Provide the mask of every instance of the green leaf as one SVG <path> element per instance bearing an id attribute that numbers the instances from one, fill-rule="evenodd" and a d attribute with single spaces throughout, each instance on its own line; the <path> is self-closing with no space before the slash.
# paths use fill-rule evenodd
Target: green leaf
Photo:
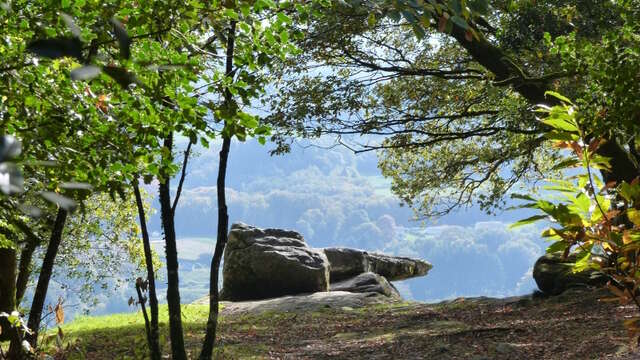
<path id="1" fill-rule="evenodd" d="M 421 40 L 425 38 L 426 34 L 424 30 L 420 24 L 417 24 L 411 27 L 417 39 Z"/>
<path id="2" fill-rule="evenodd" d="M 409 24 L 414 24 L 418 23 L 418 20 L 414 14 L 410 11 L 402 11 L 401 13 L 404 18 L 406 19 Z"/>
<path id="3" fill-rule="evenodd" d="M 239 16 L 237 12 L 232 9 L 231 9 L 228 8 L 223 11 L 224 16 L 230 18 L 234 20 L 238 20 L 239 18 Z"/>
<path id="4" fill-rule="evenodd" d="M 544 238 L 549 238 L 545 241 L 554 240 L 560 240 L 563 238 L 560 236 L 561 230 L 556 229 L 554 228 L 550 228 L 545 230 L 544 230 L 541 235 Z"/>
<path id="5" fill-rule="evenodd" d="M 573 266 L 573 267 L 572 271 L 575 273 L 583 271 L 590 268 L 591 266 L 590 260 L 591 256 L 590 249 L 589 247 L 589 251 L 584 251 L 577 255 L 577 259 Z"/>
<path id="6" fill-rule="evenodd" d="M 509 226 L 510 229 L 522 226 L 536 222 L 543 219 L 547 219 L 549 217 L 546 215 L 535 215 L 528 218 L 520 220 L 514 223 Z"/>
<path id="7" fill-rule="evenodd" d="M 447 3 L 448 6 L 450 10 L 451 10 L 455 13 L 453 14 L 461 14 L 462 12 L 462 5 L 460 0 L 448 0 Z"/>
<path id="8" fill-rule="evenodd" d="M 551 96 L 556 98 L 564 102 L 564 103 L 573 105 L 573 103 L 566 97 L 556 92 L 552 91 L 546 91 L 545 94 L 545 96 Z"/>
<path id="9" fill-rule="evenodd" d="M 627 216 L 628 218 L 634 225 L 639 226 L 640 226 L 640 210 L 638 210 L 634 208 L 631 208 L 627 210 Z"/>
<path id="10" fill-rule="evenodd" d="M 588 213 L 590 209 L 591 205 L 591 201 L 588 196 L 587 197 L 584 193 L 580 193 L 578 196 L 570 199 L 577 208 L 581 211 L 585 213 Z"/>
<path id="11" fill-rule="evenodd" d="M 552 168 L 552 170 L 561 170 L 570 168 L 574 168 L 582 164 L 581 163 L 580 161 L 574 158 L 567 158 L 555 164 Z"/>
<path id="12" fill-rule="evenodd" d="M 373 12 L 372 12 L 368 15 L 367 22 L 369 26 L 369 27 L 373 27 L 376 25 L 377 21 L 376 14 Z"/>
<path id="13" fill-rule="evenodd" d="M 455 15 L 449 19 L 451 20 L 451 21 L 460 27 L 461 27 L 465 30 L 469 29 L 469 25 L 466 20 L 461 17 L 457 15 Z"/>
<path id="14" fill-rule="evenodd" d="M 574 132 L 577 133 L 578 129 L 576 125 L 571 122 L 561 118 L 555 117 L 550 117 L 543 119 L 542 122 L 554 128 L 570 132 Z"/>
<path id="15" fill-rule="evenodd" d="M 279 35 L 282 43 L 284 43 L 288 42 L 289 38 L 289 34 L 287 30 L 285 29 L 286 30 L 282 30 Z"/>
<path id="16" fill-rule="evenodd" d="M 483 15 L 487 15 L 489 12 L 489 5 L 487 0 L 469 0 L 467 3 L 468 7 L 474 12 Z"/>
<path id="17" fill-rule="evenodd" d="M 565 251 L 566 249 L 569 245 L 566 241 L 562 240 L 556 242 L 552 244 L 546 249 L 546 253 L 550 253 L 561 252 Z"/>
<path id="18" fill-rule="evenodd" d="M 533 201 L 537 201 L 538 200 L 534 198 L 529 195 L 513 193 L 511 196 L 512 199 L 517 199 Z"/>
<path id="19" fill-rule="evenodd" d="M 396 22 L 400 21 L 401 17 L 401 15 L 399 11 L 398 11 L 395 10 L 388 13 L 387 14 L 388 17 L 392 19 L 392 20 Z"/>

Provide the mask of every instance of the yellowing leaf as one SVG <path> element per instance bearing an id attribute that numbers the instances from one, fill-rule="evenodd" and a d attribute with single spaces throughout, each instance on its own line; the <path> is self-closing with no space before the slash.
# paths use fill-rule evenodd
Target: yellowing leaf
<path id="1" fill-rule="evenodd" d="M 632 209 L 627 210 L 627 216 L 628 218 L 634 225 L 639 226 L 640 226 L 640 211 L 632 208 Z"/>
<path id="2" fill-rule="evenodd" d="M 55 314 L 56 324 L 60 324 L 64 323 L 64 311 L 61 303 L 60 302 L 55 306 L 54 310 Z"/>

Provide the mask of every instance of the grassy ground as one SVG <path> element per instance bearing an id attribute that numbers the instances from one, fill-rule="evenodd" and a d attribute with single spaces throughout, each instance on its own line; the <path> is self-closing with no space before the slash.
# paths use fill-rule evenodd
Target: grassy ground
<path id="1" fill-rule="evenodd" d="M 237 314 L 223 316 L 221 322 L 220 344 L 215 357 L 222 359 L 514 359 L 588 359 L 633 358 L 631 343 L 621 323 L 623 318 L 632 314 L 635 309 L 597 301 L 607 293 L 581 292 L 574 291 L 559 297 L 546 299 L 525 299 L 518 301 L 508 301 L 481 299 L 464 299 L 438 304 L 402 303 L 370 306 L 362 309 L 341 308 L 302 313 L 265 313 L 257 315 Z M 68 354 L 70 359 L 145 359 L 146 351 L 143 322 L 140 314 L 133 313 L 99 317 L 83 317 L 62 326 L 66 344 L 70 344 Z M 184 310 L 185 336 L 190 356 L 196 359 L 202 337 L 207 315 L 207 307 L 202 305 L 185 305 Z M 166 306 L 162 311 L 162 343 L 168 355 L 168 336 Z"/>

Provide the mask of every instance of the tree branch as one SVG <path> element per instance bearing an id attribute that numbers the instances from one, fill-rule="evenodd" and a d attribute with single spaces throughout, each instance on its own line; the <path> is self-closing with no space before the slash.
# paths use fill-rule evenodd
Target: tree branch
<path id="1" fill-rule="evenodd" d="M 182 191 L 185 178 L 186 178 L 186 173 L 187 165 L 192 145 L 190 140 L 189 143 L 184 153 L 184 158 L 182 168 L 181 175 L 174 200 L 171 210 L 175 217 L 175 211 Z"/>

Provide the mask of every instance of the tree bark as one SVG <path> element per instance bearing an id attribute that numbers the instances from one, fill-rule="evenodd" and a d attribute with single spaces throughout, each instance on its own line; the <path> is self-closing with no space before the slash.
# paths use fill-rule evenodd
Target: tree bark
<path id="1" fill-rule="evenodd" d="M 42 242 L 39 236 L 38 236 L 29 228 L 28 224 L 19 221 L 15 225 L 26 235 L 27 241 L 20 253 L 20 260 L 18 270 L 18 276 L 16 282 L 16 305 L 19 306 L 25 294 L 32 268 L 33 255 L 36 249 Z"/>
<path id="2" fill-rule="evenodd" d="M 141 229 L 147 273 L 148 285 L 148 291 L 150 311 L 149 348 L 152 360 L 161 360 L 161 355 L 159 340 L 158 309 L 158 303 L 155 282 L 155 276 L 153 264 L 153 259 L 149 236 L 146 221 L 146 217 L 137 179 L 133 184 L 135 198 L 138 211 L 140 225 Z"/>
<path id="3" fill-rule="evenodd" d="M 218 286 L 220 265 L 222 257 L 228 238 L 228 212 L 226 203 L 225 188 L 226 171 L 231 140 L 231 136 L 227 135 L 223 139 L 222 147 L 220 152 L 219 167 L 217 182 L 218 219 L 217 232 L 217 239 L 210 270 L 210 285 L 209 314 L 207 324 L 205 337 L 200 356 L 200 360 L 210 360 L 215 344 L 217 325 L 219 313 L 219 291 Z M 227 76 L 232 76 L 233 66 L 233 58 L 235 38 L 235 30 L 236 24 L 233 20 L 230 25 L 227 43 L 226 62 L 226 72 Z M 229 106 L 233 100 L 231 92 L 227 89 L 225 92 L 225 105 Z"/>
<path id="4" fill-rule="evenodd" d="M 142 312 L 145 325 L 145 329 L 148 343 L 150 347 L 150 352 L 153 341 L 152 343 L 150 323 L 145 305 L 146 301 L 142 292 L 141 284 L 142 282 L 142 278 L 137 278 L 135 286 L 138 297 L 138 301 L 141 307 Z"/>
<path id="5" fill-rule="evenodd" d="M 52 231 L 50 239 L 40 273 L 29 315 L 28 326 L 32 333 L 27 335 L 27 339 L 31 344 L 34 349 L 37 345 L 37 338 L 41 320 L 41 316 L 54 264 L 62 238 L 63 231 L 67 217 L 67 211 L 59 207 Z"/>
<path id="6" fill-rule="evenodd" d="M 12 248 L 0 248 L 0 312 L 10 313 L 16 310 L 17 306 L 16 297 L 16 283 L 17 255 L 16 250 Z M 11 340 L 13 332 L 9 323 L 6 318 L 0 318 L 0 325 L 2 332 L 0 335 L 0 341 Z"/>
<path id="7" fill-rule="evenodd" d="M 170 194 L 170 177 L 164 173 L 159 186 L 159 200 L 161 208 L 161 216 L 164 233 L 168 284 L 167 297 L 169 316 L 170 333 L 172 356 L 173 360 L 186 360 L 187 358 L 185 350 L 183 334 L 183 329 L 181 317 L 181 309 L 179 289 L 179 276 L 178 272 L 179 268 L 177 253 L 175 227 Z M 170 133 L 164 141 L 164 146 L 171 152 L 173 145 L 173 135 Z"/>

